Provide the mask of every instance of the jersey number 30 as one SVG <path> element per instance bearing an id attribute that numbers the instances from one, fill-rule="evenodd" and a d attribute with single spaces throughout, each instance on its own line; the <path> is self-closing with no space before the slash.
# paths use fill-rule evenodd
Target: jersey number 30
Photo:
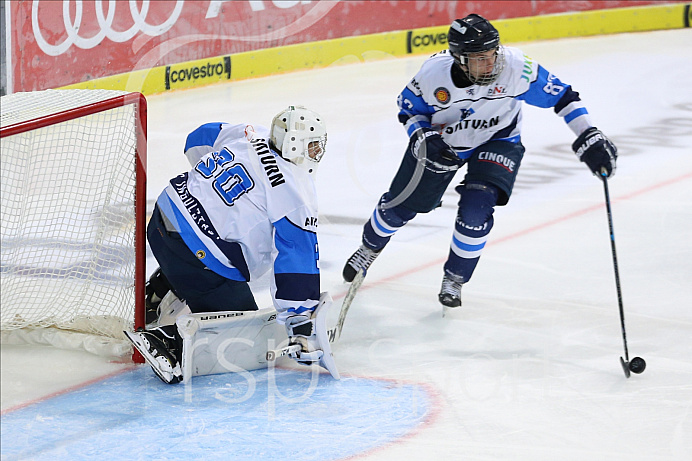
<path id="1" fill-rule="evenodd" d="M 194 169 L 207 179 L 213 177 L 212 186 L 219 196 L 228 206 L 232 206 L 237 199 L 245 193 L 251 190 L 254 186 L 254 182 L 243 165 L 239 163 L 231 163 L 234 159 L 234 154 L 225 147 L 222 151 L 214 153 L 209 157 L 200 161 Z"/>

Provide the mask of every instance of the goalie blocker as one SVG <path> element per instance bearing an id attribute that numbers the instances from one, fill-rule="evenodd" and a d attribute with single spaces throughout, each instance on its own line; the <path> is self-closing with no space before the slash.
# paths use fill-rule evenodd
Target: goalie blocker
<path id="1" fill-rule="evenodd" d="M 267 367 L 270 362 L 285 354 L 305 365 L 317 364 L 326 369 L 336 379 L 340 378 L 331 350 L 326 327 L 326 314 L 333 301 L 328 293 L 323 293 L 318 306 L 310 319 L 311 331 L 307 337 L 287 338 L 285 327 L 277 322 L 277 312 L 273 307 L 254 311 L 233 311 L 206 313 L 184 313 L 178 316 L 174 325 L 166 325 L 171 319 L 160 319 L 159 326 L 146 331 L 123 332 L 144 357 L 158 377 L 166 383 L 189 382 L 193 376 L 197 376 L 254 370 Z"/>

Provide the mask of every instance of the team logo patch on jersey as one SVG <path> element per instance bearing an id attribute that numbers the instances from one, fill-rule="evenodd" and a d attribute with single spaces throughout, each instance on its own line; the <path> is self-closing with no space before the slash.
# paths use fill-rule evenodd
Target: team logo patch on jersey
<path id="1" fill-rule="evenodd" d="M 488 96 L 499 95 L 505 95 L 507 92 L 505 86 L 497 86 L 497 85 L 493 87 L 488 89 Z"/>
<path id="2" fill-rule="evenodd" d="M 469 108 L 467 109 L 463 108 L 462 107 L 461 112 L 460 120 L 464 120 L 466 119 L 475 113 L 474 109 L 473 108 Z"/>
<path id="3" fill-rule="evenodd" d="M 445 104 L 449 102 L 450 100 L 450 95 L 449 90 L 443 87 L 441 87 L 436 89 L 434 93 L 436 98 L 440 103 Z"/>
<path id="4" fill-rule="evenodd" d="M 253 138 L 256 133 L 254 127 L 251 125 L 246 125 L 245 130 L 244 128 L 245 137 L 248 141 L 252 141 Z"/>

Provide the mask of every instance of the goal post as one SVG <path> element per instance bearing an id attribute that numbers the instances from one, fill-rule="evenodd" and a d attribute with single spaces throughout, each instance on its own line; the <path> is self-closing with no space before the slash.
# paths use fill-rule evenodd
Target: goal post
<path id="1" fill-rule="evenodd" d="M 143 94 L 104 90 L 46 90 L 8 95 L 0 98 L 1 123 L 0 128 L 0 307 L 2 343 L 33 343 L 80 349 L 106 356 L 126 356 L 134 352 L 122 332 L 144 326 L 145 268 L 147 105 Z"/>

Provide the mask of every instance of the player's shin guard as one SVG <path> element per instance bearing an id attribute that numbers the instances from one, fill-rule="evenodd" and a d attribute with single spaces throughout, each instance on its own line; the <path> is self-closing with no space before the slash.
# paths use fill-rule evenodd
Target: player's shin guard
<path id="1" fill-rule="evenodd" d="M 352 282 L 360 269 L 365 273 L 375 259 L 397 230 L 404 226 L 416 213 L 402 206 L 391 207 L 389 204 L 391 199 L 389 193 L 385 193 L 380 199 L 370 219 L 364 226 L 362 240 L 363 244 L 353 253 L 344 266 L 342 274 L 346 282 Z"/>
<path id="2" fill-rule="evenodd" d="M 380 199 L 369 221 L 365 224 L 363 234 L 363 244 L 370 249 L 377 251 L 381 250 L 389 241 L 394 234 L 410 220 L 415 217 L 416 213 L 400 205 L 392 207 L 390 205 L 391 198 L 389 193 L 384 193 Z"/>
<path id="3" fill-rule="evenodd" d="M 460 195 L 458 212 L 455 223 L 455 228 L 452 240 L 448 259 L 444 266 L 445 274 L 449 275 L 457 282 L 464 283 L 469 281 L 475 269 L 494 223 L 493 214 L 498 196 L 498 189 L 490 184 L 481 182 L 469 182 L 459 186 L 455 189 Z"/>
<path id="4" fill-rule="evenodd" d="M 472 228 L 468 227 L 459 219 L 457 219 L 448 258 L 444 266 L 444 270 L 446 274 L 452 274 L 459 282 L 464 283 L 470 280 L 482 253 L 487 241 L 489 233 L 493 225 L 493 218 L 491 217 L 487 222 L 480 226 Z"/>

